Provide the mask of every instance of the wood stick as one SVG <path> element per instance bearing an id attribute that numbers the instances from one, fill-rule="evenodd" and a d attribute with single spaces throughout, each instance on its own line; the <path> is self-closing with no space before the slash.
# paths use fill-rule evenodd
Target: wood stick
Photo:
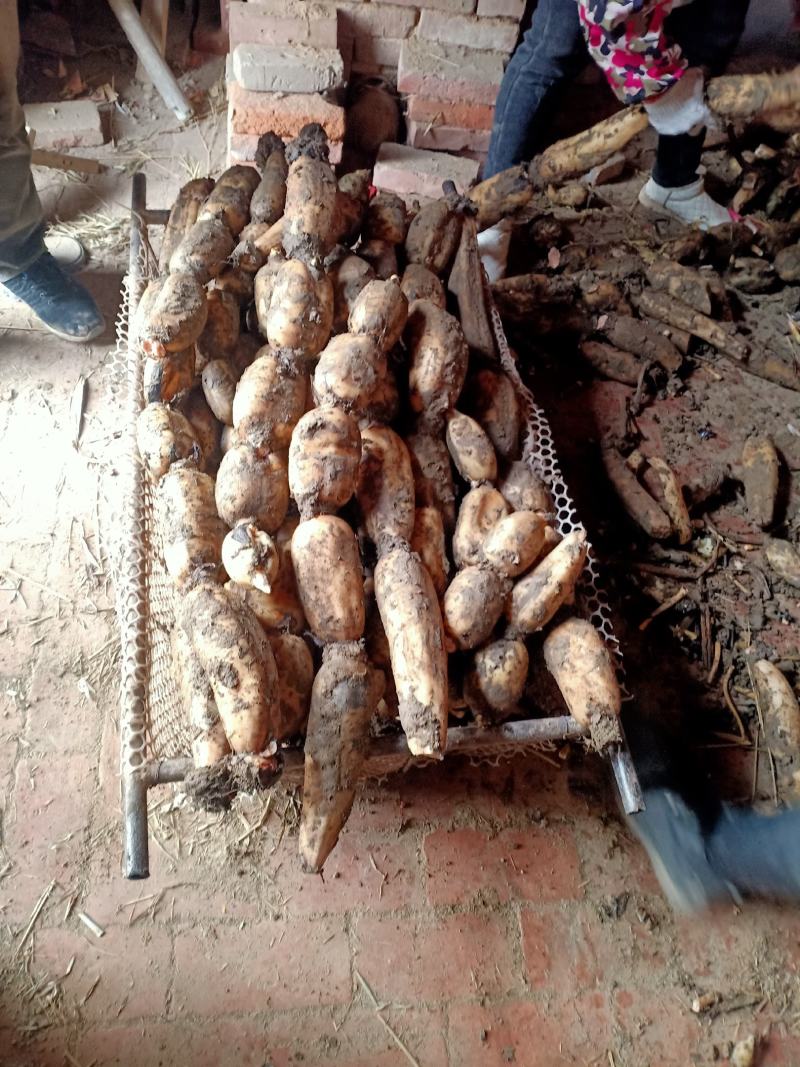
<path id="1" fill-rule="evenodd" d="M 106 170 L 105 166 L 96 160 L 85 157 L 73 156 L 48 150 L 34 148 L 31 155 L 31 164 L 69 172 L 92 174 L 102 173 Z"/>

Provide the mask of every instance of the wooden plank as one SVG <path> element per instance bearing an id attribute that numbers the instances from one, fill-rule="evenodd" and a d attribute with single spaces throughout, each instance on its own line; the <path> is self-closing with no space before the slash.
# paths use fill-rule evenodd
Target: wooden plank
<path id="1" fill-rule="evenodd" d="M 95 159 L 70 155 L 47 150 L 34 148 L 31 157 L 31 164 L 66 171 L 89 174 L 97 174 L 105 171 L 106 167 Z"/>
<path id="2" fill-rule="evenodd" d="M 161 55 L 165 56 L 167 39 L 169 16 L 169 0 L 142 0 L 141 11 L 141 20 L 146 30 L 156 45 Z M 137 62 L 136 78 L 140 80 L 148 80 L 148 76 L 142 64 Z"/>

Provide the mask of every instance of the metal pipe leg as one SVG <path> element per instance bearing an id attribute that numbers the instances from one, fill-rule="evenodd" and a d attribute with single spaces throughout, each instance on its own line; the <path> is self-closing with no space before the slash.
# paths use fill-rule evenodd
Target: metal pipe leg
<path id="1" fill-rule="evenodd" d="M 142 773 L 130 772 L 123 777 L 122 793 L 124 832 L 123 875 L 129 879 L 143 879 L 149 877 L 149 853 L 148 832 L 147 783 Z"/>

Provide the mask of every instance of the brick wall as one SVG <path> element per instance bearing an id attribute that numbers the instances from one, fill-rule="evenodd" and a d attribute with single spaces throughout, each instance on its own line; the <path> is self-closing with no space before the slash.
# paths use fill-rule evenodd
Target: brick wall
<path id="1" fill-rule="evenodd" d="M 234 82 L 234 71 L 256 70 L 260 54 L 265 64 L 270 63 L 270 49 L 279 48 L 284 70 L 286 48 L 300 47 L 297 65 L 305 77 L 273 85 L 274 78 L 234 86 L 229 107 L 229 142 L 232 159 L 252 159 L 252 147 L 263 117 L 286 111 L 286 120 L 278 124 L 286 137 L 300 121 L 323 121 L 336 155 L 342 135 L 341 93 L 331 70 L 331 48 L 341 55 L 342 82 L 354 75 L 380 75 L 397 87 L 407 107 L 407 144 L 415 149 L 464 154 L 480 163 L 487 152 L 496 96 L 507 60 L 515 45 L 526 0 L 367 0 L 334 2 L 310 0 L 230 0 L 230 43 L 234 62 L 229 65 L 229 79 Z M 236 51 L 240 45 L 249 48 L 247 65 Z M 317 54 L 319 75 L 308 78 Z M 322 95 L 305 91 L 317 85 L 326 86 Z"/>

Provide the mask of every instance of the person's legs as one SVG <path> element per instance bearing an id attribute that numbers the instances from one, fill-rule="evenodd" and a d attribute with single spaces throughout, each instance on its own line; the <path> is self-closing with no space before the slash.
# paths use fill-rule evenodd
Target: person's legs
<path id="1" fill-rule="evenodd" d="M 16 77 L 20 51 L 20 42 L 16 0 L 0 0 L 0 283 L 14 296 L 33 310 L 47 328 L 65 340 L 86 341 L 99 335 L 105 327 L 103 317 L 88 291 L 66 276 L 45 247 L 42 210 L 30 168 L 31 152 L 25 129 L 24 113 L 18 98 Z"/>
<path id="2" fill-rule="evenodd" d="M 19 34 L 16 0 L 0 3 L 0 282 L 5 282 L 31 265 L 44 252 L 42 210 L 30 170 L 30 148 L 26 134 L 24 113 L 18 99 L 16 82 L 19 57 Z"/>
<path id="3" fill-rule="evenodd" d="M 575 0 L 539 0 L 531 24 L 506 69 L 496 103 L 494 123 L 489 151 L 484 173 L 486 178 L 532 157 L 542 140 L 544 112 L 551 109 L 558 86 L 578 73 L 588 60 L 578 15 L 578 6 Z"/>

